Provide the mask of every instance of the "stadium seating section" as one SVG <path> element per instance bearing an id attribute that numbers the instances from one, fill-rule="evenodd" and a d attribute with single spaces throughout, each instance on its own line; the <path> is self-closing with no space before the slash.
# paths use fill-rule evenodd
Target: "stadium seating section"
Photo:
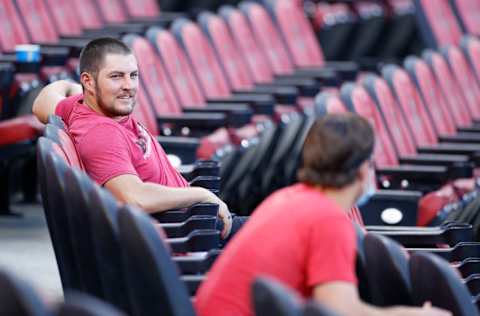
<path id="1" fill-rule="evenodd" d="M 272 192 L 295 182 L 305 136 L 315 119 L 330 113 L 356 112 L 369 120 L 377 134 L 374 158 L 377 192 L 358 214 L 352 213 L 358 236 L 357 271 L 361 299 L 378 306 L 406 305 L 419 306 L 426 300 L 457 315 L 477 316 L 480 303 L 480 199 L 477 179 L 480 161 L 480 2 L 473 0 L 297 1 L 291 0 L 239 1 L 65 0 L 0 0 L 0 216 L 16 216 L 9 206 L 20 198 L 35 201 L 39 189 L 66 300 L 57 306 L 47 306 L 30 287 L 7 272 L 0 272 L 0 315 L 195 315 L 191 300 L 222 248 L 217 223 L 218 204 L 198 204 L 184 209 L 148 214 L 130 205 L 119 205 L 111 194 L 88 177 L 64 121 L 53 115 L 44 126 L 31 113 L 32 102 L 42 87 L 59 79 L 78 80 L 78 59 L 81 48 L 92 38 L 107 36 L 118 38 L 128 45 L 137 57 L 141 84 L 133 116 L 151 131 L 191 185 L 204 187 L 219 195 L 236 214 L 248 215 Z M 272 279 L 259 278 L 252 286 L 255 315 L 338 315 L 317 303 L 301 301 L 295 294 Z M 23 44 L 38 44 L 40 60 L 20 60 L 18 51 Z"/>

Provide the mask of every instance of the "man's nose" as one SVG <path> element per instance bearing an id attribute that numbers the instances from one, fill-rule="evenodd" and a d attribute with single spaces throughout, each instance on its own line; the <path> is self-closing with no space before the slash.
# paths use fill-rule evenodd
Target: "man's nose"
<path id="1" fill-rule="evenodd" d="M 133 89 L 135 87 L 135 83 L 133 79 L 129 76 L 125 76 L 122 82 L 122 89 L 127 90 Z"/>

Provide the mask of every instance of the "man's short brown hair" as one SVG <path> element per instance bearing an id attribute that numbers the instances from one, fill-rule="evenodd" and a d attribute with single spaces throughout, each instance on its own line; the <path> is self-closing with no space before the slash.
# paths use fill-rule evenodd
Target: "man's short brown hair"
<path id="1" fill-rule="evenodd" d="M 303 149 L 303 164 L 298 173 L 298 177 L 300 181 L 311 185 L 318 185 L 331 188 L 341 188 L 352 183 L 357 176 L 358 170 L 362 163 L 371 158 L 373 152 L 375 140 L 373 129 L 367 120 L 357 114 L 349 113 L 344 113 L 340 114 L 329 114 L 316 120 L 307 135 Z"/>
<path id="2" fill-rule="evenodd" d="M 114 38 L 106 37 L 98 38 L 91 41 L 83 48 L 80 54 L 79 67 L 79 73 L 87 72 L 96 78 L 106 55 L 109 54 L 116 54 L 127 55 L 132 54 L 131 50 L 126 44 L 121 41 Z"/>

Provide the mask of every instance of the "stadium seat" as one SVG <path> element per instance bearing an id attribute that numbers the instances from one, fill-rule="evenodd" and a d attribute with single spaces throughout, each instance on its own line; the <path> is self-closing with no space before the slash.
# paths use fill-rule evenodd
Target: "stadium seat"
<path id="1" fill-rule="evenodd" d="M 441 90 L 431 70 L 426 62 L 419 58 L 414 56 L 411 56 L 405 60 L 405 68 L 413 79 L 417 86 L 422 98 L 422 100 L 426 106 L 441 140 L 444 139 L 450 139 L 454 141 L 458 139 L 464 142 L 478 142 L 480 139 L 476 139 L 478 134 L 473 133 L 469 134 L 465 133 L 457 135 L 457 130 L 461 125 L 456 124 L 454 112 L 455 110 L 450 108 L 445 98 L 444 94 Z M 457 121 L 461 122 L 461 117 L 459 116 Z"/>
<path id="2" fill-rule="evenodd" d="M 305 79 L 296 81 L 292 80 L 290 83 L 286 81 L 280 82 L 273 82 L 255 83 L 253 76 L 248 69 L 246 57 L 242 54 L 232 36 L 225 20 L 218 15 L 208 12 L 202 12 L 198 18 L 198 23 L 207 36 L 218 57 L 218 60 L 225 74 L 226 81 L 230 86 L 234 93 L 252 93 L 269 94 L 273 96 L 277 104 L 292 105 L 297 104 L 301 106 L 308 103 L 307 98 L 315 95 L 321 87 L 312 80 Z M 221 10 L 228 10 L 226 7 Z"/>
<path id="3" fill-rule="evenodd" d="M 450 7 L 448 0 L 442 0 L 433 2 L 426 0 L 415 0 L 415 5 L 417 21 L 425 45 L 430 48 L 439 48 L 446 45 L 459 45 L 462 36 L 462 32 L 455 16 Z M 440 19 L 436 18 L 438 17 L 443 17 Z"/>
<path id="4" fill-rule="evenodd" d="M 81 290 L 94 296 L 100 298 L 105 299 L 98 267 L 98 262 L 92 252 L 94 246 L 91 226 L 89 220 L 89 214 L 88 210 L 91 208 L 90 199 L 90 193 L 93 189 L 93 182 L 88 176 L 81 171 L 75 168 L 67 168 L 63 178 L 65 188 L 64 192 L 65 196 L 63 198 L 66 202 L 66 207 L 64 211 L 68 221 L 70 237 L 72 244 L 74 254 L 75 262 L 82 286 Z"/>
<path id="5" fill-rule="evenodd" d="M 402 247 L 388 238 L 372 233 L 368 233 L 363 240 L 363 245 L 365 254 L 366 268 L 370 286 L 373 287 L 371 290 L 374 305 L 379 306 L 412 305 L 413 303 L 408 266 L 408 255 Z"/>
<path id="6" fill-rule="evenodd" d="M 480 35 L 480 26 L 478 16 L 480 13 L 480 5 L 478 2 L 469 0 L 449 0 L 450 5 L 458 20 L 458 22 L 462 29 L 463 33 L 467 34 L 466 33 L 474 35 Z"/>
<path id="7" fill-rule="evenodd" d="M 108 191 L 94 185 L 91 190 L 89 196 L 90 202 L 89 209 L 87 216 L 88 224 L 91 228 L 91 235 L 93 246 L 90 251 L 93 252 L 101 281 L 102 290 L 105 300 L 116 306 L 125 312 L 130 313 L 132 309 L 130 300 L 128 294 L 128 287 L 124 272 L 124 264 L 122 256 L 122 248 L 119 241 L 117 217 L 118 209 L 118 203 Z"/>
<path id="8" fill-rule="evenodd" d="M 458 275 L 446 262 L 431 254 L 415 254 L 410 257 L 410 271 L 413 297 L 415 305 L 420 306 L 424 304 L 424 302 L 429 301 L 435 306 L 449 310 L 455 315 L 471 315 L 473 316 L 478 315 L 478 310 L 472 301 L 472 298 L 467 288 L 462 282 Z"/>
<path id="9" fill-rule="evenodd" d="M 191 108 L 186 106 L 182 107 L 178 101 L 176 92 L 171 84 L 163 65 L 159 57 L 151 43 L 145 38 L 133 35 L 124 37 L 124 41 L 130 45 L 139 59 L 139 68 L 144 75 L 142 77 L 144 84 L 142 88 L 147 91 L 140 90 L 139 93 L 146 93 L 148 98 L 153 101 L 141 106 L 149 106 L 153 108 L 160 126 L 167 124 L 174 125 L 170 129 L 174 131 L 177 130 L 181 131 L 183 127 L 187 127 L 191 130 L 191 134 L 196 135 L 195 131 L 204 129 L 211 131 L 222 127 L 235 126 L 239 127 L 250 122 L 251 112 L 245 105 L 217 106 L 208 106 L 203 103 L 191 104 Z M 182 125 L 175 127 L 175 119 L 179 120 Z M 173 116 L 170 123 L 169 116 Z M 198 123 L 194 124 L 196 119 Z"/>
<path id="10" fill-rule="evenodd" d="M 402 110 L 403 115 L 407 118 L 407 123 L 411 130 L 423 131 L 420 133 L 414 133 L 414 137 L 419 147 L 420 152 L 468 155 L 471 161 L 477 164 L 477 157 L 479 148 L 478 144 L 472 143 L 451 142 L 449 137 L 445 142 L 439 141 L 439 137 L 427 110 L 425 105 L 421 99 L 418 91 L 412 80 L 408 75 L 406 71 L 396 66 L 388 65 L 383 68 L 383 75 L 389 83 L 398 100 L 398 104 Z M 461 141 L 461 139 L 456 140 Z"/>
<path id="11" fill-rule="evenodd" d="M 480 98 L 480 88 L 474 73 L 465 56 L 459 47 L 450 46 L 443 49 L 442 52 L 450 67 L 454 76 L 457 81 L 464 96 L 464 99 L 472 115 L 472 120 L 480 120 L 480 108 L 478 105 L 478 101 Z"/>
<path id="12" fill-rule="evenodd" d="M 406 188 L 413 190 L 430 191 L 437 188 L 449 180 L 447 172 L 448 169 L 443 166 L 427 165 L 423 166 L 416 164 L 399 165 L 399 158 L 396 154 L 394 144 L 391 139 L 389 131 L 383 121 L 381 112 L 377 108 L 374 100 L 362 86 L 351 84 L 345 84 L 341 90 L 341 96 L 347 106 L 356 112 L 368 118 L 372 124 L 378 136 L 378 140 L 375 154 L 376 171 L 380 184 L 386 180 L 392 188 L 402 188 L 402 180 L 407 180 L 408 184 Z M 392 129 L 392 124 L 388 126 Z M 385 180 L 381 178 L 385 175 Z"/>
<path id="13" fill-rule="evenodd" d="M 195 315 L 194 310 L 185 286 L 180 280 L 178 272 L 170 257 L 169 252 L 160 238 L 157 230 L 146 215 L 137 209 L 125 208 L 119 213 L 118 220 L 120 241 L 125 252 L 126 276 L 129 285 L 128 289 L 132 300 L 133 310 L 132 315 L 166 314 L 173 315 Z"/>
<path id="14" fill-rule="evenodd" d="M 68 293 L 66 296 L 65 302 L 59 305 L 56 309 L 56 316 L 124 316 L 125 314 L 116 308 L 96 298 L 84 294 L 76 293 Z"/>
<path id="15" fill-rule="evenodd" d="M 302 304 L 300 299 L 296 293 L 274 279 L 265 277 L 257 277 L 252 285 L 251 294 L 255 315 L 259 316 L 263 315 L 272 314 L 280 316 L 298 316 L 302 315 Z"/>
<path id="16" fill-rule="evenodd" d="M 326 307 L 325 307 L 316 302 L 310 301 L 305 304 L 303 310 L 303 316 L 341 316 Z"/>
<path id="17" fill-rule="evenodd" d="M 326 60 L 341 60 L 343 50 L 348 40 L 349 36 L 356 24 L 356 16 L 351 12 L 346 3 L 327 3 L 321 2 L 316 5 L 314 11 L 313 24 L 320 44 L 324 53 Z"/>
<path id="18" fill-rule="evenodd" d="M 442 92 L 443 92 L 449 108 L 452 112 L 452 116 L 455 120 L 459 130 L 474 131 L 479 130 L 474 128 L 473 130 L 471 128 L 474 122 L 472 116 L 460 87 L 446 61 L 441 54 L 432 50 L 426 50 L 422 55 L 423 58 L 430 66 Z"/>
<path id="19" fill-rule="evenodd" d="M 22 280 L 4 271 L 0 271 L 0 313 L 4 315 L 35 316 L 51 316 L 53 314 L 42 301 L 39 295 L 29 286 Z"/>

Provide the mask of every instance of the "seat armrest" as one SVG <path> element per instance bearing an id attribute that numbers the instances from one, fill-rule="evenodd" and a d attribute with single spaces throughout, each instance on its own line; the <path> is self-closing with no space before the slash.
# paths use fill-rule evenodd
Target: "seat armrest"
<path id="1" fill-rule="evenodd" d="M 450 248 L 409 248 L 407 249 L 410 253 L 427 252 L 433 253 L 451 262 L 460 262 L 466 259 L 471 258 L 480 258 L 480 243 L 474 242 L 461 242 Z"/>
<path id="2" fill-rule="evenodd" d="M 471 226 L 469 227 L 452 227 L 431 229 L 405 230 L 371 230 L 377 233 L 386 236 L 395 240 L 406 247 L 437 247 L 437 245 L 448 245 L 452 247 L 462 242 L 469 242 L 473 240 L 473 232 Z"/>
<path id="3" fill-rule="evenodd" d="M 450 177 L 454 179 L 461 178 L 468 178 L 473 176 L 473 170 L 474 166 L 470 159 L 467 155 L 453 155 L 431 154 L 420 154 L 416 155 L 403 156 L 399 157 L 399 162 L 402 164 L 425 165 L 433 165 L 444 166 L 448 167 Z"/>
<path id="4" fill-rule="evenodd" d="M 157 136 L 156 139 L 160 144 L 164 150 L 167 154 L 177 156 L 180 160 L 182 164 L 188 164 L 196 162 L 196 154 L 198 149 L 200 145 L 200 141 L 198 138 L 188 137 L 164 136 Z"/>
<path id="5" fill-rule="evenodd" d="M 333 70 L 337 73 L 339 74 L 343 81 L 352 81 L 356 80 L 357 75 L 359 72 L 361 67 L 358 63 L 351 61 L 327 61 L 325 65 L 325 68 Z"/>
<path id="6" fill-rule="evenodd" d="M 337 73 L 328 69 L 319 69 L 315 70 L 307 69 L 297 69 L 294 73 L 290 74 L 275 75 L 275 81 L 280 80 L 287 80 L 284 78 L 288 78 L 288 80 L 301 80 L 306 79 L 315 80 L 319 84 L 325 87 L 337 87 L 342 83 L 341 79 Z"/>
<path id="7" fill-rule="evenodd" d="M 269 95 L 251 94 L 240 94 L 238 95 L 233 95 L 229 97 L 223 98 L 215 98 L 207 99 L 207 104 L 224 103 L 247 103 L 255 114 L 274 115 L 274 109 L 275 101 L 273 97 Z"/>
<path id="8" fill-rule="evenodd" d="M 210 190 L 216 190 L 216 191 L 220 190 L 220 177 L 218 176 L 198 176 L 196 177 L 189 182 L 190 186 L 194 186 L 206 188 Z"/>
<path id="9" fill-rule="evenodd" d="M 188 127 L 192 129 L 209 130 L 213 130 L 227 125 L 227 120 L 226 115 L 222 113 L 215 112 L 213 113 L 184 113 L 180 116 L 176 115 L 163 115 L 156 117 L 158 125 L 167 124 L 172 124 L 177 127 Z"/>
<path id="10" fill-rule="evenodd" d="M 221 250 L 217 249 L 213 249 L 205 253 L 199 253 L 183 256 L 173 256 L 172 259 L 178 266 L 182 274 L 193 274 L 206 273 L 211 267 L 216 258 L 221 254 Z"/>
<path id="11" fill-rule="evenodd" d="M 237 90 L 233 91 L 234 95 L 255 94 L 260 94 L 271 95 L 274 99 L 277 104 L 293 105 L 297 103 L 297 98 L 299 94 L 299 90 L 295 87 L 289 86 L 277 86 L 269 85 L 271 86 L 263 85 L 256 86 L 251 90 L 244 90 L 246 91 Z"/>
<path id="12" fill-rule="evenodd" d="M 391 189 L 398 190 L 407 190 L 420 191 L 424 193 L 438 189 L 450 180 L 447 167 L 441 166 L 428 166 L 406 165 L 402 165 L 395 167 L 376 168 L 377 182 L 379 184 L 379 188 L 391 190 Z"/>
<path id="13" fill-rule="evenodd" d="M 67 60 L 70 56 L 71 52 L 69 47 L 61 46 L 54 44 L 41 44 L 40 52 L 42 56 L 41 64 L 47 66 L 62 66 L 66 64 Z"/>
<path id="14" fill-rule="evenodd" d="M 480 133 L 474 133 L 463 132 L 453 135 L 444 136 L 440 136 L 439 139 L 441 142 L 460 143 L 467 143 L 480 144 Z"/>
<path id="15" fill-rule="evenodd" d="M 150 215 L 161 223 L 168 223 L 183 222 L 192 216 L 200 215 L 205 216 L 218 216 L 218 205 L 210 203 L 198 203 L 188 208 L 172 210 L 161 212 L 151 213 Z"/>
<path id="16" fill-rule="evenodd" d="M 171 248 L 174 253 L 183 253 L 203 251 L 207 251 L 213 249 L 218 248 L 220 243 L 220 232 L 216 230 L 197 230 L 190 233 L 187 237 L 166 239 L 167 244 L 169 244 Z"/>
<path id="17" fill-rule="evenodd" d="M 46 54 L 45 48 L 46 49 L 50 50 L 55 49 L 59 52 L 62 48 L 67 54 L 66 58 L 73 57 L 78 58 L 83 47 L 88 43 L 88 39 L 79 40 L 73 39 L 68 39 L 64 38 L 55 43 L 38 43 L 41 47 L 41 51 L 42 55 Z M 54 64 L 57 65 L 59 64 Z"/>
<path id="18" fill-rule="evenodd" d="M 149 26 L 153 25 L 162 26 L 166 28 L 168 28 L 175 19 L 184 18 L 188 18 L 187 14 L 183 12 L 169 12 L 161 11 L 160 15 L 152 17 L 133 17 L 130 21 L 134 23 L 139 23 L 144 24 Z"/>
<path id="19" fill-rule="evenodd" d="M 226 117 L 226 125 L 233 127 L 240 127 L 245 125 L 251 122 L 253 112 L 249 106 L 245 103 L 219 103 L 215 104 L 208 104 L 202 107 L 183 107 L 183 111 L 186 113 L 223 113 Z"/>
<path id="20" fill-rule="evenodd" d="M 192 165 L 188 165 L 188 169 L 184 167 L 181 172 L 183 177 L 189 181 L 190 181 L 197 177 L 202 176 L 209 176 L 220 177 L 220 171 L 219 162 L 214 160 L 198 160 Z"/>
<path id="21" fill-rule="evenodd" d="M 363 220 L 366 225 L 397 225 L 412 226 L 416 225 L 418 202 L 422 195 L 421 192 L 415 191 L 378 190 L 370 199 L 367 203 L 360 208 Z"/>
<path id="22" fill-rule="evenodd" d="M 294 87 L 299 90 L 299 95 L 305 97 L 315 97 L 317 93 L 321 90 L 322 86 L 321 83 L 310 78 L 300 78 L 296 79 L 286 78 L 277 78 L 274 82 L 266 84 L 256 84 L 256 86 L 279 86 Z"/>
<path id="23" fill-rule="evenodd" d="M 466 126 L 462 127 L 458 127 L 457 130 L 460 133 L 480 133 L 480 126 Z"/>
<path id="24" fill-rule="evenodd" d="M 211 229 L 215 229 L 216 225 L 217 218 L 213 216 L 204 216 L 196 215 L 187 219 L 186 221 L 178 223 L 160 223 L 158 224 L 164 231 L 168 238 L 179 238 L 184 237 L 188 235 L 192 232 L 196 230 Z"/>
<path id="25" fill-rule="evenodd" d="M 473 163 L 474 162 L 476 166 L 480 166 L 480 145 L 475 144 L 455 143 L 439 143 L 439 144 L 427 146 L 422 146 L 417 149 L 418 153 L 434 153 L 460 155 L 468 155 Z"/>

